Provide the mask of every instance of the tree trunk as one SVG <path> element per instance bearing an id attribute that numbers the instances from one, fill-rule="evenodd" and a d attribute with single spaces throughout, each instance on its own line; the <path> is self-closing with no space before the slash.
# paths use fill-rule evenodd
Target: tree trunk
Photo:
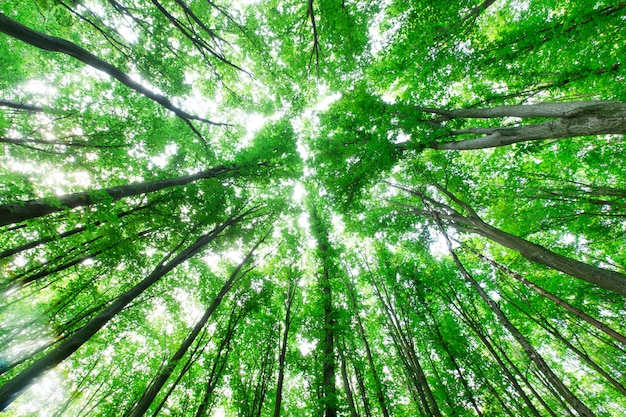
<path id="1" fill-rule="evenodd" d="M 622 344 L 626 347 L 626 337 L 599 321 L 560 298 L 556 296 L 539 286 L 527 280 L 519 274 L 492 260 L 479 253 L 475 252 L 476 255 L 490 264 L 533 290 L 539 294 L 549 299 L 558 305 L 606 334 Z"/>
<path id="2" fill-rule="evenodd" d="M 344 353 L 344 347 L 339 346 L 338 351 L 339 349 L 340 365 L 342 381 L 348 404 L 348 407 L 351 417 L 358 417 L 355 405 L 354 398 L 350 384 L 346 365 L 346 361 Z"/>
<path id="3" fill-rule="evenodd" d="M 222 375 L 225 368 L 230 351 L 230 345 L 236 327 L 243 314 L 237 314 L 233 320 L 234 308 L 230 315 L 226 333 L 219 346 L 216 357 L 212 365 L 204 390 L 204 394 L 201 402 L 195 414 L 195 417 L 204 417 L 210 410 L 210 400 L 219 380 Z M 157 417 L 156 412 L 152 417 Z"/>
<path id="4" fill-rule="evenodd" d="M 509 145 L 517 143 L 550 139 L 559 139 L 586 136 L 594 136 L 608 134 L 626 134 L 626 117 L 607 118 L 594 116 L 586 117 L 566 118 L 516 127 L 510 127 L 470 129 L 450 132 L 451 135 L 468 134 L 487 134 L 475 139 L 471 139 L 441 143 L 435 143 L 431 148 L 445 150 L 467 150 L 484 149 Z"/>
<path id="5" fill-rule="evenodd" d="M 356 299 L 354 287 L 351 282 L 347 283 L 349 295 L 354 313 L 354 317 L 356 321 L 359 332 L 359 335 L 364 346 L 368 363 L 374 382 L 378 401 L 383 417 L 389 417 L 389 413 L 386 405 L 385 396 L 382 390 L 382 384 L 375 365 L 369 342 L 368 342 L 363 324 L 360 315 L 360 310 Z"/>
<path id="6" fill-rule="evenodd" d="M 88 206 L 101 201 L 111 200 L 115 201 L 125 197 L 134 196 L 154 192 L 166 188 L 185 185 L 201 179 L 218 177 L 222 174 L 239 170 L 239 167 L 231 167 L 219 166 L 198 173 L 180 177 L 112 187 L 96 190 L 75 193 L 53 198 L 45 198 L 0 205 L 0 226 L 40 217 L 51 213 L 58 212 L 71 208 Z"/>
<path id="7" fill-rule="evenodd" d="M 217 238 L 221 232 L 231 225 L 235 224 L 253 211 L 249 210 L 238 216 L 230 218 L 210 232 L 201 236 L 192 244 L 167 263 L 166 258 L 143 280 L 121 295 L 100 313 L 73 334 L 65 339 L 61 344 L 4 384 L 0 389 L 0 411 L 4 409 L 38 377 L 64 360 L 77 350 L 129 304 L 147 289 L 176 267 L 197 254 L 208 244 Z"/>
<path id="8" fill-rule="evenodd" d="M 456 197 L 446 189 L 439 186 L 437 187 L 450 199 L 464 208 L 469 212 L 469 216 L 464 216 L 452 207 L 414 191 L 408 190 L 433 207 L 426 210 L 417 210 L 412 212 L 440 219 L 451 220 L 450 225 L 459 231 L 478 234 L 517 252 L 527 259 L 580 279 L 597 286 L 617 293 L 626 296 L 626 275 L 584 263 L 553 252 L 537 244 L 532 243 L 519 237 L 515 236 L 489 225 L 482 220 L 471 207 Z M 433 211 L 434 207 L 438 207 L 438 212 Z"/>
<path id="9" fill-rule="evenodd" d="M 445 119 L 468 118 L 498 118 L 505 117 L 528 118 L 568 118 L 593 115 L 603 117 L 626 117 L 626 103 L 622 102 L 618 102 L 597 100 L 589 100 L 587 101 L 555 102 L 548 102 L 525 105 L 498 106 L 493 108 L 473 108 L 449 110 L 430 108 L 416 107 L 417 110 L 440 115 Z"/>
<path id="10" fill-rule="evenodd" d="M 0 259 L 8 257 L 27 250 L 31 249 L 49 242 L 59 240 L 82 232 L 87 230 L 87 226 L 80 226 L 61 233 L 55 236 L 48 236 L 11 248 L 0 253 Z M 156 200 L 121 213 L 116 216 L 120 219 L 136 212 L 150 207 L 157 203 Z M 93 223 L 94 226 L 98 226 L 106 222 L 104 221 L 100 221 Z"/>
<path id="11" fill-rule="evenodd" d="M 312 226 L 313 235 L 318 241 L 318 251 L 320 260 L 322 264 L 322 270 L 319 276 L 318 281 L 321 292 L 321 300 L 323 312 L 323 322 L 324 338 L 322 342 L 323 394 L 325 417 L 337 417 L 338 405 L 336 390 L 336 379 L 335 372 L 336 366 L 334 352 L 334 316 L 330 276 L 329 270 L 331 262 L 329 251 L 328 232 L 319 215 L 316 208 L 312 206 L 311 215 L 313 221 Z"/>
<path id="12" fill-rule="evenodd" d="M 162 106 L 171 111 L 186 122 L 197 135 L 201 136 L 197 130 L 191 124 L 190 120 L 196 120 L 215 125 L 224 125 L 226 124 L 213 122 L 207 119 L 192 115 L 175 106 L 169 99 L 143 86 L 129 76 L 118 68 L 99 58 L 83 48 L 67 40 L 45 34 L 34 30 L 11 19 L 4 14 L 0 14 L 0 31 L 6 34 L 38 48 L 53 52 L 59 52 L 70 56 L 94 68 L 107 74 L 133 90 L 152 100 Z"/>
<path id="13" fill-rule="evenodd" d="M 286 352 L 287 348 L 289 331 L 292 319 L 291 314 L 291 309 L 295 295 L 296 285 L 295 281 L 290 281 L 288 290 L 285 319 L 283 324 L 284 326 L 279 356 L 279 366 L 274 409 L 273 416 L 276 417 L 280 417 L 282 398 L 282 393 L 284 378 L 284 374 L 286 359 Z"/>
<path id="14" fill-rule="evenodd" d="M 132 412 L 127 415 L 130 417 L 139 417 L 143 416 L 170 376 L 178 364 L 206 324 L 213 313 L 219 306 L 223 298 L 226 294 L 249 270 L 247 270 L 240 274 L 241 270 L 251 259 L 254 252 L 265 239 L 266 236 L 259 240 L 243 260 L 233 271 L 228 279 L 222 286 L 219 292 L 198 322 L 175 353 L 170 359 L 167 364 L 146 390 Z"/>
<path id="15" fill-rule="evenodd" d="M 495 314 L 498 320 L 509 332 L 521 346 L 531 360 L 554 388 L 575 411 L 582 417 L 595 417 L 595 414 L 572 392 L 563 383 L 552 371 L 543 358 L 528 341 L 510 321 L 502 311 L 496 302 L 491 299 L 484 290 L 462 264 L 453 249 L 452 244 L 441 222 L 437 221 L 447 243 L 448 249 L 461 273 L 465 279 L 480 296 Z"/>

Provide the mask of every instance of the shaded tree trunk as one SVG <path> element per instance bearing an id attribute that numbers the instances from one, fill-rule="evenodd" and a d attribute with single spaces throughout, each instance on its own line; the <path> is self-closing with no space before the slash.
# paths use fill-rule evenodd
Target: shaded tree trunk
<path id="1" fill-rule="evenodd" d="M 368 342 L 363 324 L 360 315 L 360 310 L 356 298 L 354 286 L 352 282 L 348 282 L 347 285 L 350 299 L 354 312 L 354 316 L 362 343 L 365 349 L 367 361 L 374 381 L 377 398 L 383 417 L 389 417 L 389 413 L 387 407 L 384 394 L 382 388 L 382 384 L 378 372 L 374 363 L 373 357 L 369 342 Z"/>
<path id="2" fill-rule="evenodd" d="M 226 228 L 237 223 L 256 209 L 251 209 L 236 217 L 232 217 L 211 231 L 198 237 L 195 242 L 180 252 L 173 259 L 168 262 L 169 255 L 164 258 L 152 272 L 140 282 L 118 297 L 101 312 L 82 327 L 64 340 L 60 345 L 49 352 L 0 387 L 0 410 L 3 410 L 38 377 L 70 356 L 92 337 L 115 316 L 147 289 L 176 267 L 196 255 L 207 245 L 218 237 Z"/>
<path id="3" fill-rule="evenodd" d="M 126 185 L 75 193 L 53 198 L 45 198 L 0 205 L 0 226 L 40 217 L 52 213 L 62 211 L 69 208 L 83 207 L 95 204 L 100 201 L 111 200 L 115 201 L 125 197 L 134 196 L 154 192 L 166 188 L 185 185 L 201 179 L 213 178 L 229 172 L 238 171 L 238 167 L 231 167 L 219 166 L 198 173 L 180 177 Z"/>
<path id="4" fill-rule="evenodd" d="M 322 347 L 323 393 L 324 413 L 325 417 L 337 417 L 338 405 L 336 390 L 336 367 L 334 349 L 334 315 L 332 297 L 330 272 L 329 270 L 332 263 L 329 252 L 330 246 L 328 239 L 328 232 L 316 208 L 312 206 L 311 214 L 312 220 L 312 230 L 314 235 L 318 241 L 318 251 L 320 260 L 322 264 L 322 270 L 317 281 L 321 291 L 321 300 L 323 312 L 323 323 L 324 337 L 322 341 Z"/>
<path id="5" fill-rule="evenodd" d="M 436 220 L 445 239 L 450 253 L 459 270 L 464 278 L 479 295 L 495 314 L 498 320 L 509 332 L 521 346 L 528 356 L 530 360 L 534 363 L 550 384 L 577 413 L 582 417 L 595 417 L 595 414 L 572 392 L 563 383 L 553 372 L 543 358 L 528 341 L 510 321 L 502 311 L 496 302 L 491 299 L 480 285 L 466 269 L 460 261 L 444 228 L 440 221 L 436 217 Z"/>
<path id="6" fill-rule="evenodd" d="M 242 269 L 251 259 L 254 252 L 267 236 L 267 234 L 263 238 L 259 240 L 242 261 L 233 271 L 203 315 L 175 353 L 170 359 L 167 364 L 152 382 L 143 394 L 139 402 L 128 415 L 130 417 L 139 417 L 143 416 L 158 394 L 178 364 L 206 324 L 213 313 L 219 306 L 223 298 L 227 293 L 249 270 L 249 269 L 240 274 Z"/>

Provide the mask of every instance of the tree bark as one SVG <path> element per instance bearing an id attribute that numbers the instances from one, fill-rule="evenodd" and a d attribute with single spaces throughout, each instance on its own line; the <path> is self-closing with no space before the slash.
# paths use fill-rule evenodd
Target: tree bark
<path id="1" fill-rule="evenodd" d="M 147 289 L 176 267 L 197 254 L 207 245 L 218 237 L 220 233 L 230 226 L 237 223 L 253 211 L 249 210 L 236 217 L 232 217 L 208 233 L 202 235 L 192 244 L 175 256 L 171 261 L 167 262 L 167 257 L 162 260 L 152 272 L 140 282 L 118 297 L 101 312 L 73 334 L 65 339 L 61 344 L 42 357 L 0 387 L 0 411 L 4 409 L 38 377 L 48 370 L 59 364 L 77 350 L 129 304 Z"/>
<path id="2" fill-rule="evenodd" d="M 247 270 L 240 274 L 243 267 L 250 262 L 254 252 L 267 236 L 267 234 L 255 244 L 243 260 L 233 271 L 203 315 L 175 353 L 170 359 L 167 364 L 146 390 L 137 404 L 128 417 L 139 417 L 143 416 L 178 364 L 203 328 L 206 324 L 213 313 L 219 306 L 223 298 L 226 294 L 249 270 Z"/>
<path id="3" fill-rule="evenodd" d="M 529 342 L 510 321 L 502 311 L 497 303 L 490 298 L 485 291 L 461 263 L 441 222 L 437 220 L 440 229 L 443 234 L 450 253 L 459 270 L 464 278 L 479 295 L 495 314 L 498 320 L 516 340 L 527 354 L 529 358 L 537 367 L 551 385 L 576 412 L 582 417 L 595 417 L 596 415 L 572 392 L 565 385 L 553 372 L 549 366 L 542 357 Z"/>
<path id="4" fill-rule="evenodd" d="M 288 341 L 289 330 L 292 322 L 291 309 L 295 295 L 296 285 L 295 281 L 290 281 L 289 284 L 287 299 L 283 333 L 279 356 L 279 365 L 274 408 L 273 417 L 280 417 L 281 409 L 283 384 L 284 380 L 286 357 L 286 353 Z"/>
<path id="5" fill-rule="evenodd" d="M 382 384 L 378 372 L 374 363 L 373 357 L 369 342 L 368 342 L 363 324 L 360 315 L 360 309 L 359 309 L 355 294 L 354 287 L 350 281 L 347 284 L 350 298 L 354 312 L 354 317 L 356 321 L 359 332 L 359 335 L 366 351 L 366 356 L 372 377 L 373 377 L 378 401 L 383 417 L 389 417 L 389 413 L 386 405 L 385 396 L 382 390 Z"/>
<path id="6" fill-rule="evenodd" d="M 190 121 L 197 120 L 214 125 L 218 125 L 222 126 L 226 124 L 213 122 L 207 119 L 192 115 L 175 106 L 171 101 L 162 95 L 154 92 L 150 89 L 143 86 L 134 80 L 127 74 L 118 68 L 99 58 L 83 48 L 67 40 L 45 34 L 34 30 L 11 19 L 4 14 L 0 14 L 0 31 L 19 40 L 43 50 L 54 52 L 59 52 L 70 56 L 92 67 L 109 75 L 128 87 L 150 99 L 169 110 L 185 121 L 197 135 L 201 136 Z"/>
<path id="7" fill-rule="evenodd" d="M 539 245 L 510 234 L 485 223 L 470 206 L 456 197 L 446 189 L 437 186 L 448 198 L 468 211 L 469 216 L 465 216 L 450 206 L 428 197 L 421 193 L 410 190 L 405 190 L 417 195 L 434 208 L 430 210 L 416 210 L 412 213 L 448 220 L 450 225 L 459 231 L 477 234 L 518 252 L 527 259 L 580 279 L 597 286 L 617 293 L 626 296 L 626 275 L 613 271 L 587 264 L 556 253 Z M 437 212 L 433 211 L 437 207 Z"/>
<path id="8" fill-rule="evenodd" d="M 552 301 L 559 306 L 563 308 L 614 339 L 615 340 L 621 343 L 626 347 L 626 337 L 616 331 L 560 298 L 556 296 L 539 286 L 529 281 L 521 275 L 490 259 L 481 254 L 476 252 L 476 255 L 498 269 L 530 288 L 536 292 Z"/>
<path id="9" fill-rule="evenodd" d="M 61 233 L 55 236 L 48 236 L 11 248 L 0 253 L 0 259 L 8 257 L 27 250 L 31 249 L 49 242 L 59 240 L 82 232 L 87 230 L 87 226 L 80 226 Z M 146 204 L 121 213 L 117 215 L 118 219 L 125 217 L 136 212 L 151 207 L 159 201 L 155 200 Z M 92 224 L 98 226 L 106 222 L 104 221 L 98 221 Z"/>
<path id="10" fill-rule="evenodd" d="M 338 405 L 336 390 L 336 378 L 335 371 L 336 367 L 334 351 L 334 316 L 332 296 L 330 272 L 329 271 L 331 262 L 329 251 L 328 232 L 316 208 L 312 206 L 311 214 L 313 221 L 313 234 L 318 241 L 318 251 L 322 266 L 322 270 L 317 281 L 321 291 L 321 300 L 323 312 L 323 322 L 324 338 L 322 342 L 322 358 L 324 409 L 325 417 L 337 417 Z"/>
<path id="11" fill-rule="evenodd" d="M 468 134 L 487 134 L 479 138 L 433 144 L 432 149 L 449 150 L 467 150 L 484 149 L 509 145 L 517 143 L 550 139 L 559 139 L 586 136 L 592 136 L 608 134 L 626 134 L 626 117 L 603 118 L 593 116 L 589 117 L 565 118 L 516 127 L 504 127 L 489 129 L 471 129 L 450 132 L 451 135 Z"/>
<path id="12" fill-rule="evenodd" d="M 40 217 L 49 214 L 67 209 L 92 205 L 104 199 L 110 198 L 114 201 L 127 197 L 154 192 L 166 188 L 185 185 L 201 179 L 213 178 L 229 172 L 238 171 L 239 167 L 231 167 L 219 166 L 198 173 L 185 176 L 132 184 L 70 194 L 54 198 L 45 198 L 0 205 L 0 226 Z"/>

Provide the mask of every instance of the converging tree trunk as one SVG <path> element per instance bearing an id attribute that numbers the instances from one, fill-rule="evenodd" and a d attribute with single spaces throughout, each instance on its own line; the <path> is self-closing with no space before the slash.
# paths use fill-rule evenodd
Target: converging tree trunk
<path id="1" fill-rule="evenodd" d="M 185 121 L 196 134 L 201 137 L 196 128 L 192 125 L 191 120 L 196 120 L 215 125 L 226 125 L 224 124 L 211 121 L 201 117 L 192 115 L 175 106 L 169 99 L 140 84 L 123 71 L 98 57 L 81 47 L 67 40 L 52 36 L 39 32 L 11 19 L 4 14 L 0 14 L 0 31 L 6 34 L 43 50 L 54 52 L 59 52 L 70 56 L 98 70 L 103 72 L 116 79 L 126 86 L 150 99 L 169 110 Z"/>
<path id="2" fill-rule="evenodd" d="M 0 410 L 4 410 L 8 405 L 38 377 L 64 360 L 77 350 L 129 304 L 147 289 L 176 267 L 196 255 L 210 243 L 216 239 L 225 229 L 237 223 L 255 211 L 257 209 L 251 209 L 235 217 L 230 218 L 209 232 L 198 237 L 195 242 L 180 252 L 171 260 L 167 262 L 168 254 L 147 277 L 127 291 L 119 296 L 101 312 L 82 327 L 67 338 L 58 346 L 32 364 L 0 387 Z"/>
<path id="3" fill-rule="evenodd" d="M 294 279 L 290 277 L 289 285 L 285 302 L 285 318 L 283 324 L 283 333 L 280 348 L 278 370 L 278 376 L 276 386 L 276 391 L 273 417 L 280 417 L 284 378 L 285 374 L 286 356 L 290 326 L 293 319 L 292 317 L 291 310 L 295 296 L 296 288 L 296 284 Z"/>
<path id="4" fill-rule="evenodd" d="M 468 212 L 467 216 L 463 215 L 458 211 L 447 204 L 442 203 L 419 192 L 398 187 L 419 197 L 432 208 L 427 210 L 416 209 L 408 210 L 412 213 L 431 217 L 435 216 L 440 219 L 449 221 L 449 225 L 460 231 L 478 234 L 517 252 L 529 260 L 549 267 L 585 281 L 591 284 L 617 293 L 626 296 L 626 275 L 575 260 L 556 253 L 544 247 L 498 229 L 484 222 L 470 206 L 456 197 L 441 186 L 436 187 L 450 200 L 462 207 Z"/>
<path id="5" fill-rule="evenodd" d="M 263 238 L 259 240 L 242 261 L 233 271 L 203 315 L 198 321 L 192 330 L 165 366 L 152 382 L 143 394 L 139 402 L 128 416 L 131 417 L 139 417 L 143 416 L 172 373 L 206 324 L 213 313 L 219 306 L 223 298 L 227 293 L 250 269 L 240 273 L 242 268 L 251 261 L 254 252 L 267 236 L 267 233 Z"/>
<path id="6" fill-rule="evenodd" d="M 626 103 L 605 101 L 573 101 L 575 102 L 543 103 L 525 105 L 503 106 L 492 108 L 448 110 L 416 107 L 417 110 L 436 114 L 441 116 L 433 122 L 440 123 L 445 120 L 456 119 L 497 118 L 510 117 L 526 119 L 531 118 L 553 118 L 554 120 L 509 127 L 504 126 L 492 128 L 469 128 L 461 130 L 452 130 L 448 132 L 448 138 L 460 135 L 483 135 L 476 138 L 444 142 L 439 141 L 429 146 L 435 149 L 452 150 L 466 150 L 490 148 L 510 145 L 516 143 L 549 139 L 559 139 L 583 136 L 594 136 L 608 134 L 626 134 Z"/>
<path id="7" fill-rule="evenodd" d="M 319 275 L 318 282 L 321 292 L 321 301 L 323 312 L 323 325 L 324 337 L 321 342 L 323 359 L 322 360 L 324 404 L 324 411 L 325 417 L 337 417 L 338 405 L 336 390 L 336 367 L 334 343 L 335 338 L 334 329 L 334 314 L 332 298 L 330 270 L 332 262 L 330 258 L 330 245 L 328 241 L 328 231 L 319 214 L 316 207 L 311 204 L 312 230 L 313 234 L 318 241 L 318 249 L 319 259 L 322 265 Z"/>
<path id="8" fill-rule="evenodd" d="M 0 226 L 40 217 L 52 213 L 78 207 L 83 207 L 95 204 L 101 201 L 118 200 L 125 197 L 134 196 L 154 192 L 166 188 L 185 185 L 203 179 L 214 178 L 226 173 L 239 171 L 240 167 L 234 167 L 219 166 L 193 174 L 180 177 L 126 185 L 75 193 L 57 197 L 37 199 L 0 205 Z"/>
<path id="9" fill-rule="evenodd" d="M 498 305 L 486 292 L 474 278 L 465 268 L 459 259 L 445 230 L 442 223 L 436 217 L 436 221 L 445 239 L 449 251 L 462 276 L 480 296 L 483 300 L 492 310 L 500 322 L 521 346 L 528 356 L 548 382 L 578 414 L 581 417 L 594 417 L 596 416 L 561 380 L 552 370 L 539 353 L 511 322 Z"/>

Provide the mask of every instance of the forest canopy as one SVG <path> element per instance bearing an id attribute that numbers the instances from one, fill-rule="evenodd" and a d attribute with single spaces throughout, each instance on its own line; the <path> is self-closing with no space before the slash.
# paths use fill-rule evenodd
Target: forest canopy
<path id="1" fill-rule="evenodd" d="M 3 0 L 0 6 L 0 413 L 4 416 L 203 416 L 446 417 L 533 416 L 613 417 L 626 415 L 626 131 L 626 2 L 603 0 L 366 1 L 344 0 Z"/>

